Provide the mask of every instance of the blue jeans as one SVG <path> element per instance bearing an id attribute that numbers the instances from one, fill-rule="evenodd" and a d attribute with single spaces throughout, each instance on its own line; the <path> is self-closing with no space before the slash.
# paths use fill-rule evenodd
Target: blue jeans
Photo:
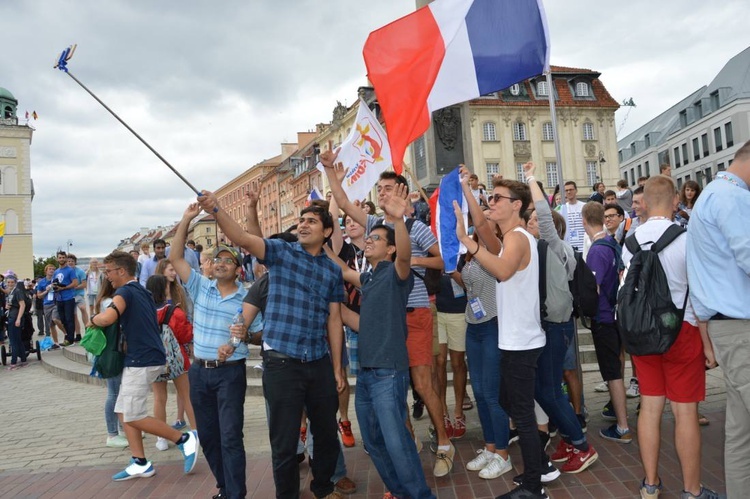
<path id="1" fill-rule="evenodd" d="M 267 350 L 264 354 L 263 389 L 269 412 L 269 434 L 272 452 L 273 472 L 277 498 L 299 498 L 299 465 L 296 458 L 301 416 L 304 408 L 310 421 L 309 431 L 315 434 L 315 455 L 312 466 L 313 477 L 310 488 L 316 497 L 325 497 L 334 491 L 332 480 L 340 452 L 336 414 L 338 407 L 338 395 L 331 360 L 328 355 L 318 360 L 306 362 L 283 356 L 278 352 Z"/>
<path id="2" fill-rule="evenodd" d="M 56 302 L 59 316 L 62 323 L 65 329 L 65 339 L 71 343 L 75 341 L 75 318 L 76 308 L 75 299 L 69 299 L 71 300 L 59 301 Z"/>
<path id="3" fill-rule="evenodd" d="M 498 346 L 498 328 L 497 317 L 479 324 L 468 324 L 466 335 L 466 351 L 471 383 L 476 402 L 485 444 L 494 444 L 497 449 L 507 449 L 509 436 L 509 417 L 499 404 L 500 370 L 501 361 Z"/>
<path id="4" fill-rule="evenodd" d="M 579 422 L 567 398 L 562 392 L 561 386 L 563 371 L 563 362 L 569 345 L 573 340 L 574 329 L 573 320 L 563 323 L 552 323 L 543 321 L 542 326 L 546 335 L 546 344 L 537 362 L 537 372 L 535 392 L 536 400 L 555 425 L 559 428 L 562 435 L 569 438 L 571 443 L 575 445 L 581 444 L 586 441 Z"/>
<path id="5" fill-rule="evenodd" d="M 244 498 L 246 494 L 246 459 L 243 438 L 244 406 L 247 382 L 245 363 L 209 369 L 196 362 L 191 365 L 188 373 L 190 385 L 190 398 L 194 409 L 197 425 L 200 430 L 200 442 L 203 452 L 219 488 L 230 498 Z"/>
<path id="6" fill-rule="evenodd" d="M 119 394 L 122 378 L 122 374 L 117 374 L 119 375 L 106 379 L 107 393 L 107 397 L 104 408 L 105 419 L 107 430 L 109 436 L 117 436 L 121 427 L 119 420 L 114 410 L 115 404 Z"/>
<path id="7" fill-rule="evenodd" d="M 415 443 L 406 426 L 407 408 L 406 397 L 409 386 L 409 370 L 405 370 L 361 368 L 357 380 L 357 392 L 355 400 L 355 408 L 363 441 L 380 476 L 389 491 L 396 497 L 408 497 L 416 499 L 435 497 L 427 485 Z"/>
<path id="8" fill-rule="evenodd" d="M 14 365 L 17 363 L 17 358 L 19 358 L 21 362 L 26 362 L 27 359 L 26 352 L 21 336 L 22 332 L 23 321 L 21 321 L 21 326 L 16 326 L 15 323 L 16 317 L 13 316 L 9 316 L 7 326 L 11 352 L 11 364 Z"/>

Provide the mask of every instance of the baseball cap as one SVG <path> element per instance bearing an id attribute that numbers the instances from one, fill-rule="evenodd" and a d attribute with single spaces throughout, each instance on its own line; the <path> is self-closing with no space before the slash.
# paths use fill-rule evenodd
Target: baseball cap
<path id="1" fill-rule="evenodd" d="M 227 252 L 231 254 L 236 263 L 238 267 L 241 267 L 242 265 L 239 252 L 234 248 L 230 246 L 223 244 L 219 244 L 214 250 L 212 254 L 214 258 L 218 256 L 219 253 L 223 252 Z"/>

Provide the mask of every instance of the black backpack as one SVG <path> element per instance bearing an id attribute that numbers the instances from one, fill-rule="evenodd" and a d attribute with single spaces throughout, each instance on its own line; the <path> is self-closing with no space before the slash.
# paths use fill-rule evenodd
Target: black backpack
<path id="1" fill-rule="evenodd" d="M 678 225 L 671 225 L 649 250 L 642 250 L 634 234 L 626 238 L 625 245 L 633 255 L 625 281 L 619 293 L 617 322 L 623 341 L 625 349 L 629 354 L 640 356 L 662 354 L 668 351 L 677 338 L 681 328 L 688 294 L 686 294 L 682 309 L 678 309 L 673 303 L 668 281 L 657 253 L 659 253 L 686 230 Z"/>
<path id="2" fill-rule="evenodd" d="M 570 289 L 573 296 L 573 312 L 575 316 L 581 319 L 594 317 L 598 314 L 599 308 L 599 301 L 596 278 L 590 268 L 586 265 L 581 252 L 574 251 L 576 266 L 573 280 L 570 281 Z"/>

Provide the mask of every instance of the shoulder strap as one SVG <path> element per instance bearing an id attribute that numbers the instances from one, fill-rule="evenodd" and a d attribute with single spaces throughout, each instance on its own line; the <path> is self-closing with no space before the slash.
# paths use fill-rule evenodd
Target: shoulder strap
<path id="1" fill-rule="evenodd" d="M 413 226 L 416 220 L 417 219 L 413 218 L 410 217 L 406 219 L 405 223 L 407 230 L 407 231 L 410 235 Z"/>
<path id="2" fill-rule="evenodd" d="M 541 315 L 540 318 L 544 319 L 547 314 L 546 306 L 547 290 L 547 267 L 546 263 L 547 259 L 548 245 L 547 241 L 540 239 L 537 241 L 537 245 L 539 256 L 539 281 L 540 311 Z"/>
<path id="3" fill-rule="evenodd" d="M 661 251 L 670 244 L 680 235 L 684 232 L 686 232 L 686 229 L 680 226 L 675 224 L 671 224 L 658 240 L 652 245 L 651 250 L 657 253 Z"/>
<path id="4" fill-rule="evenodd" d="M 162 322 L 161 321 L 161 325 L 168 325 L 170 321 L 176 307 L 175 305 L 169 305 L 165 314 L 165 316 Z"/>
<path id="5" fill-rule="evenodd" d="M 640 245 L 637 240 L 635 234 L 631 234 L 625 238 L 625 245 L 632 255 L 634 255 L 641 250 Z"/>

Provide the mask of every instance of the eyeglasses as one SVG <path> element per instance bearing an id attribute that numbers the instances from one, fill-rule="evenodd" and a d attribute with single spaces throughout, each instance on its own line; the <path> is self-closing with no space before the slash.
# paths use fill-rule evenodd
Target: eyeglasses
<path id="1" fill-rule="evenodd" d="M 371 234 L 364 238 L 365 241 L 370 240 L 376 242 L 374 241 L 379 241 L 381 240 L 386 241 L 386 237 L 376 234 Z"/>
<path id="2" fill-rule="evenodd" d="M 512 202 L 519 199 L 515 197 L 505 196 L 497 193 L 489 197 L 489 200 L 493 201 L 493 203 L 498 203 L 502 198 L 507 199 L 511 202 Z"/>
<path id="3" fill-rule="evenodd" d="M 103 271 L 103 272 L 105 275 L 109 275 L 112 272 L 123 268 L 121 267 L 116 267 L 118 268 L 106 269 L 106 267 Z"/>
<path id="4" fill-rule="evenodd" d="M 236 260 L 232 258 L 225 258 L 217 257 L 212 260 L 214 264 L 222 264 L 220 263 L 229 264 L 236 264 Z"/>
<path id="5" fill-rule="evenodd" d="M 611 219 L 622 216 L 616 213 L 614 214 L 606 214 L 604 215 L 604 219 Z"/>

